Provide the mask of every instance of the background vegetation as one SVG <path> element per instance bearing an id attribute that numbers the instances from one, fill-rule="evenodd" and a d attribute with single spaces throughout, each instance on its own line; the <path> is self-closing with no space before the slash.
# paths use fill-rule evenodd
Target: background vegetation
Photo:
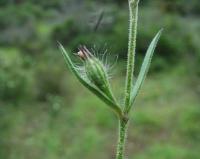
<path id="1" fill-rule="evenodd" d="M 100 101 L 79 84 L 66 68 L 64 61 L 57 47 L 57 40 L 74 53 L 79 45 L 84 44 L 102 54 L 107 48 L 110 59 L 119 55 L 118 61 L 113 70 L 113 88 L 118 93 L 119 99 L 122 95 L 124 83 L 120 82 L 125 78 L 125 67 L 127 48 L 128 19 L 127 2 L 123 0 L 58 0 L 50 0 L 46 1 L 36 0 L 0 0 L 0 7 L 0 159 L 75 159 L 82 158 L 109 159 L 114 158 L 115 142 L 117 135 L 115 126 L 117 121 L 112 113 L 107 110 Z M 150 41 L 158 30 L 164 26 L 165 30 L 155 54 L 150 73 L 134 109 L 128 138 L 129 142 L 127 149 L 130 159 L 200 159 L 199 153 L 200 149 L 200 84 L 199 80 L 200 74 L 200 5 L 199 0 L 155 0 L 141 0 L 140 10 L 137 58 L 137 69 L 139 69 L 141 60 Z M 93 31 L 99 15 L 104 10 L 104 17 L 97 31 Z"/>

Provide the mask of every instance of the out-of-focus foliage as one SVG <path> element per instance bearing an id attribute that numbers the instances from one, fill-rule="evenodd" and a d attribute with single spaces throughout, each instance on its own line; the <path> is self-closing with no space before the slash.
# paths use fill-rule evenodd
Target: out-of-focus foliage
<path id="1" fill-rule="evenodd" d="M 29 0 L 30 1 L 16 0 L 11 1 L 2 1 L 0 15 L 1 20 L 0 25 L 1 34 L 0 41 L 1 45 L 14 45 L 25 51 L 31 52 L 40 51 L 59 41 L 68 46 L 69 49 L 75 50 L 79 44 L 87 44 L 92 47 L 94 44 L 101 47 L 106 45 L 110 52 L 115 54 L 119 54 L 121 58 L 126 58 L 127 42 L 127 21 L 128 19 L 126 2 L 120 1 L 114 2 L 110 0 L 103 2 L 97 2 L 89 0 L 84 3 L 77 0 L 75 1 L 58 1 L 52 0 L 47 2 L 43 1 Z M 165 1 L 161 0 L 152 2 L 145 0 L 140 2 L 143 7 L 140 10 L 140 18 L 138 44 L 138 52 L 143 54 L 151 39 L 158 29 L 163 27 L 165 31 L 163 35 L 157 52 L 159 52 L 154 68 L 165 68 L 167 63 L 176 62 L 181 58 L 185 58 L 185 55 L 194 56 L 199 59 L 200 50 L 198 45 L 200 25 L 198 22 L 198 10 L 199 5 L 198 0 L 192 0 L 189 4 L 187 0 Z M 93 30 L 101 10 L 104 10 L 104 17 L 100 24 L 99 28 L 96 33 Z M 45 30 L 49 30 L 47 35 L 41 35 L 44 33 L 39 31 L 43 26 Z M 75 9 L 79 7 L 79 12 Z M 117 6 L 119 2 L 121 6 Z M 153 23 L 154 20 L 158 23 Z"/>
<path id="2" fill-rule="evenodd" d="M 200 13 L 200 5 L 198 0 L 193 0 L 189 2 L 188 0 L 159 0 L 158 2 L 160 7 L 163 9 L 161 10 L 172 13 L 177 13 L 183 15 L 196 15 L 194 14 L 199 15 Z"/>
<path id="3" fill-rule="evenodd" d="M 32 73 L 26 71 L 28 71 L 29 64 L 29 60 L 26 56 L 22 58 L 22 57 L 17 50 L 9 49 L 1 49 L 0 52 L 1 56 L 0 57 L 0 68 L 1 66 L 0 73 L 0 99 L 2 100 L 16 102 L 21 99 L 26 97 L 29 94 L 27 93 L 32 93 L 27 89 L 32 89 L 32 86 L 30 86 L 31 82 L 31 79 L 29 79 L 28 75 Z"/>
<path id="4" fill-rule="evenodd" d="M 113 144 L 117 134 L 114 135 L 116 122 L 100 101 L 83 89 L 74 78 L 70 75 L 65 67 L 63 58 L 57 47 L 57 41 L 61 42 L 72 54 L 76 52 L 79 45 L 84 44 L 94 49 L 99 56 L 108 50 L 108 54 L 114 64 L 117 55 L 119 55 L 118 62 L 114 66 L 115 73 L 112 74 L 113 88 L 120 99 L 123 86 L 122 80 L 125 75 L 124 61 L 126 61 L 127 49 L 128 22 L 127 1 L 121 0 L 84 0 L 0 0 L 0 133 L 0 159 L 15 159 L 24 158 L 35 159 L 86 158 L 107 159 L 113 158 L 115 148 Z M 200 129 L 199 124 L 200 66 L 200 24 L 199 20 L 200 10 L 199 0 L 141 0 L 139 16 L 139 29 L 137 45 L 136 69 L 139 69 L 147 47 L 155 34 L 161 28 L 165 28 L 152 62 L 151 73 L 137 102 L 129 135 L 128 155 L 136 159 L 154 158 L 159 159 L 199 159 L 199 140 Z M 98 29 L 93 31 L 102 10 L 104 15 Z"/>

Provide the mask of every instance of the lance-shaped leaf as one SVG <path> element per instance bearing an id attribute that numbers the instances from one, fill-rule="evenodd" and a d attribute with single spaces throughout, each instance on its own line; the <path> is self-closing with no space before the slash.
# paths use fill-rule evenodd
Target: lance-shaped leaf
<path id="1" fill-rule="evenodd" d="M 81 83 L 82 84 L 92 92 L 103 101 L 117 114 L 120 118 L 122 117 L 122 113 L 121 109 L 117 104 L 116 102 L 109 98 L 102 92 L 86 80 L 83 78 L 77 70 L 72 61 L 70 57 L 62 45 L 59 42 L 59 47 L 61 51 L 63 56 L 64 56 L 65 61 L 67 64 L 67 65 L 71 71 L 77 78 Z"/>
<path id="2" fill-rule="evenodd" d="M 135 100 L 136 97 L 139 92 L 140 89 L 144 81 L 146 76 L 149 69 L 149 68 L 153 54 L 159 39 L 163 30 L 162 28 L 156 35 L 149 46 L 146 54 L 142 65 L 137 79 L 135 85 L 133 87 L 131 94 L 131 105 L 130 105 L 128 110 L 127 111 L 128 113 L 130 109 Z"/>

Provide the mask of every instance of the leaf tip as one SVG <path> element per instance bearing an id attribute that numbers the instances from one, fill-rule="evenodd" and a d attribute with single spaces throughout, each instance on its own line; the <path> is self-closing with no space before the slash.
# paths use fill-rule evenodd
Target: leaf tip
<path id="1" fill-rule="evenodd" d="M 157 34 L 157 35 L 161 36 L 162 32 L 163 34 L 164 28 L 161 28 Z"/>

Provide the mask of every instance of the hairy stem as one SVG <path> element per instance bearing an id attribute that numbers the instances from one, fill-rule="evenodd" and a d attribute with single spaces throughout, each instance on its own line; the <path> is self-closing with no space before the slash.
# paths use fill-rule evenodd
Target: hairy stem
<path id="1" fill-rule="evenodd" d="M 124 159 L 124 152 L 126 139 L 126 135 L 128 126 L 128 121 L 126 120 L 119 120 L 119 134 L 118 139 L 117 152 L 116 159 Z"/>
<path id="2" fill-rule="evenodd" d="M 119 136 L 117 148 L 117 152 L 116 159 L 124 159 L 124 153 L 126 138 L 128 126 L 128 118 L 129 108 L 131 101 L 130 102 L 131 97 L 131 93 L 133 80 L 133 76 L 135 59 L 136 43 L 137 30 L 138 12 L 138 6 L 139 0 L 128 0 L 129 4 L 129 19 L 130 23 L 129 24 L 129 35 L 128 52 L 128 56 L 127 71 L 126 76 L 125 95 L 125 100 L 123 113 L 123 118 L 119 120 Z"/>
<path id="3" fill-rule="evenodd" d="M 135 61 L 136 42 L 137 30 L 138 12 L 138 4 L 139 0 L 129 0 L 129 22 L 130 20 L 129 27 L 129 35 L 128 52 L 128 58 L 127 69 L 126 78 L 125 95 L 125 100 L 124 113 L 127 114 L 128 114 L 128 108 L 130 104 L 130 99 L 132 86 L 133 80 L 134 65 Z"/>

